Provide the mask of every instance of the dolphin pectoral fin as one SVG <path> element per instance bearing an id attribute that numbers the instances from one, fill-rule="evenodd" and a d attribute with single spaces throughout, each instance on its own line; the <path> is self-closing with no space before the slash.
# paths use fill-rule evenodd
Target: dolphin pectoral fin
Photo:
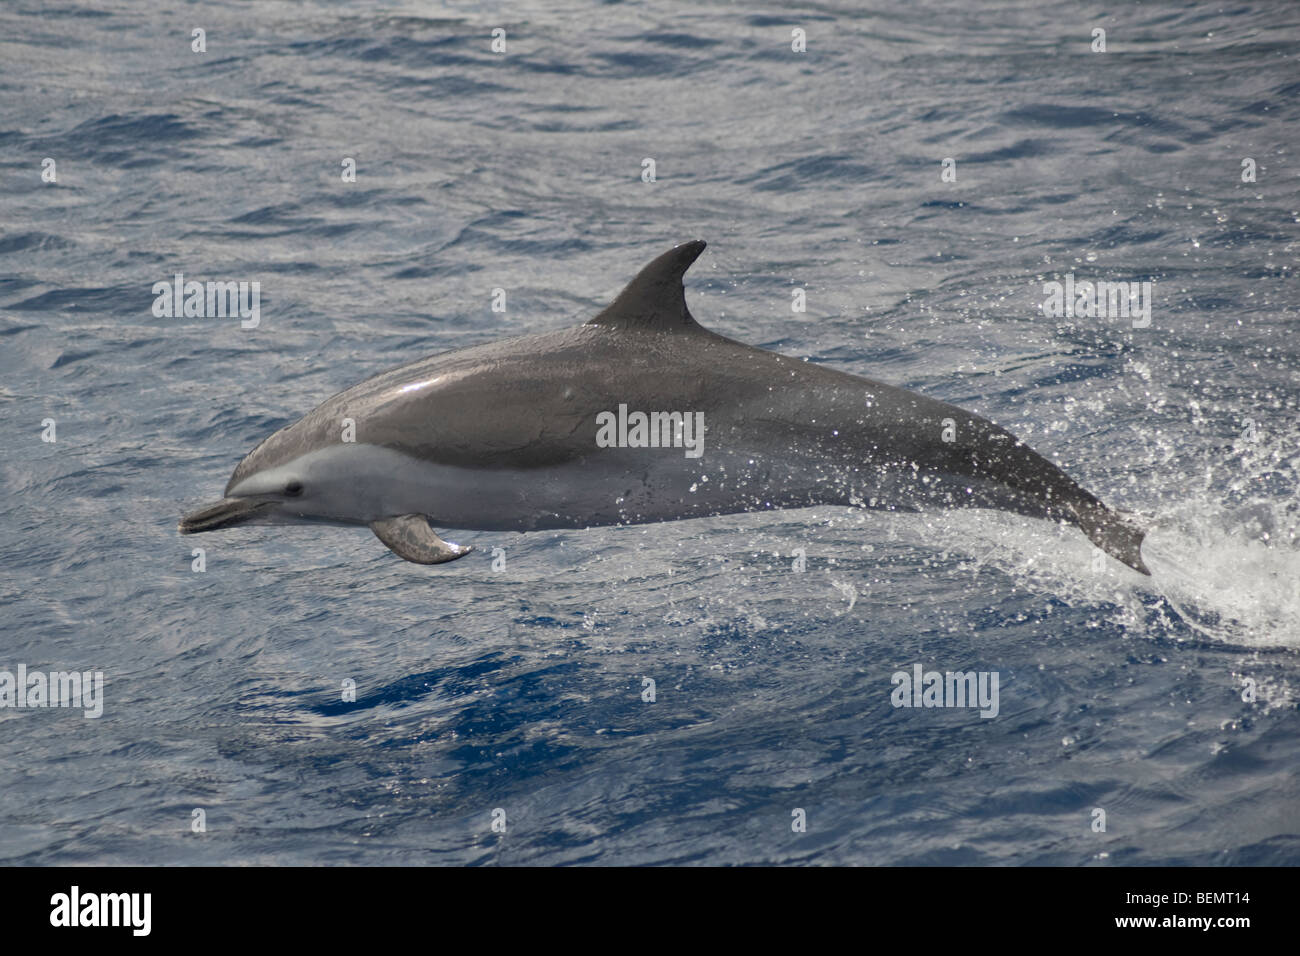
<path id="1" fill-rule="evenodd" d="M 370 527 L 381 541 L 398 556 L 408 561 L 421 564 L 436 564 L 445 563 L 462 557 L 473 550 L 473 546 L 463 546 L 443 541 L 431 527 L 426 516 L 418 514 L 409 514 L 371 522 Z"/>
<path id="2" fill-rule="evenodd" d="M 1140 548 L 1146 533 L 1127 517 L 1109 509 L 1099 502 L 1095 504 L 1077 505 L 1073 507 L 1079 527 L 1096 546 L 1131 568 L 1150 577 L 1151 573 L 1143 561 Z"/>

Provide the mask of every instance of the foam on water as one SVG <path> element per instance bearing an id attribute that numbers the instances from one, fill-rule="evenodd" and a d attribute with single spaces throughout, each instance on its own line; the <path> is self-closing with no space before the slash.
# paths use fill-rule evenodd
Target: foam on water
<path id="1" fill-rule="evenodd" d="M 1210 525 L 1190 526 L 1184 523 L 1173 527 L 1159 526 L 1149 533 L 1143 552 L 1162 596 L 1179 611 L 1186 622 L 1206 637 L 1244 646 L 1300 648 L 1300 551 L 1287 550 L 1250 536 L 1243 530 L 1223 530 Z"/>

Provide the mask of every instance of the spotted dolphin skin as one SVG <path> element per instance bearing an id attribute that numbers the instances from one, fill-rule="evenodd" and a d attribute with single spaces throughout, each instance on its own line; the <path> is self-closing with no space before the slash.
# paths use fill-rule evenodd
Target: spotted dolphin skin
<path id="1" fill-rule="evenodd" d="M 701 327 L 687 309 L 682 278 L 706 246 L 699 240 L 678 245 L 648 264 L 605 310 L 581 326 L 438 354 L 377 375 L 330 398 L 303 418 L 269 436 L 238 464 L 219 502 L 184 515 L 178 530 L 187 535 L 248 523 L 320 522 L 370 526 L 383 543 L 405 560 L 432 565 L 456 559 L 473 549 L 442 541 L 432 526 L 489 531 L 582 528 L 830 504 L 890 509 L 972 506 L 998 509 L 1075 524 L 1098 547 L 1142 574 L 1149 574 L 1140 554 L 1143 532 L 1004 429 L 980 416 L 903 389 L 737 342 Z"/>

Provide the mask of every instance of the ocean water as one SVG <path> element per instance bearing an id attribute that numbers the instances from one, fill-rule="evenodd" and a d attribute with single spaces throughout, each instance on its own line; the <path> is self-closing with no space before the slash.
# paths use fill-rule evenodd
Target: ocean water
<path id="1" fill-rule="evenodd" d="M 1300 243 L 1300 7 L 1288 2 L 1196 3 L 792 4 L 762 12 L 736 3 L 254 3 L 165 8 L 135 0 L 17 0 L 0 9 L 0 669 L 102 671 L 104 711 L 0 708 L 0 862 L 12 864 L 1294 864 L 1300 862 L 1300 339 L 1295 272 Z M 894 514 L 825 508 L 647 526 L 521 535 L 448 532 L 477 553 L 433 569 L 398 561 L 365 529 L 238 529 L 181 539 L 178 514 L 218 496 L 243 453 L 341 388 L 425 354 L 585 322 L 652 256 L 691 237 L 711 243 L 686 280 L 691 309 L 705 326 L 754 344 L 919 390 L 1006 425 L 1107 501 L 1148 521 L 1150 580 L 1103 561 L 1076 530 L 994 512 Z M 1150 321 L 1043 315 L 1044 284 L 1072 273 L 1080 280 L 1152 281 Z M 261 320 L 154 316 L 152 286 L 173 277 L 259 282 Z M 997 672 L 1000 711 L 893 707 L 891 676 L 923 670 Z"/>

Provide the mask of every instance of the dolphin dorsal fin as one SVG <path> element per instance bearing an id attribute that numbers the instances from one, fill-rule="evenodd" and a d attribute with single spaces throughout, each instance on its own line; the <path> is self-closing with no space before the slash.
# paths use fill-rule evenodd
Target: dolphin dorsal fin
<path id="1" fill-rule="evenodd" d="M 606 308 L 586 324 L 612 328 L 631 328 L 670 331 L 701 328 L 687 308 L 684 295 L 683 276 L 707 245 L 703 240 L 692 240 L 676 246 L 659 256 L 641 270 Z"/>

